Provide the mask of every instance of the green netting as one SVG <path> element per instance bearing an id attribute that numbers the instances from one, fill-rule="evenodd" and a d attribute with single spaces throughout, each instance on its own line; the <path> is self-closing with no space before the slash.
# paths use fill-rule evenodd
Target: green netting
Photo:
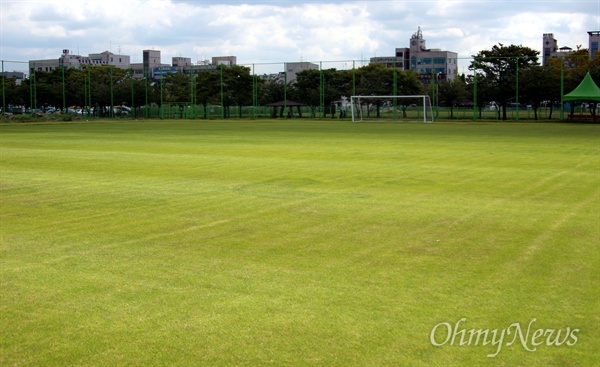
<path id="1" fill-rule="evenodd" d="M 559 97 L 545 101 L 533 101 L 532 90 L 548 89 L 563 90 L 564 77 L 554 77 L 551 85 L 539 86 L 522 71 L 506 77 L 513 96 L 502 110 L 489 98 L 490 89 L 481 71 L 474 67 L 470 75 L 457 76 L 454 80 L 462 84 L 460 95 L 451 100 L 452 80 L 440 80 L 436 73 L 426 77 L 417 74 L 418 88 L 413 85 L 411 73 L 398 67 L 377 66 L 365 60 L 347 60 L 222 66 L 205 69 L 194 68 L 177 71 L 173 68 L 141 71 L 125 70 L 110 66 L 84 66 L 79 69 L 57 69 L 49 71 L 38 71 L 36 67 L 25 62 L 2 61 L 2 112 L 17 115 L 28 115 L 35 118 L 58 114 L 88 119 L 101 118 L 128 119 L 262 119 L 266 118 L 349 119 L 350 95 L 377 95 L 430 94 L 436 119 L 485 119 L 489 120 L 510 119 L 562 119 L 562 105 Z M 565 96 L 565 100 L 577 102 L 583 89 L 588 100 L 599 100 L 592 96 L 598 90 L 589 73 L 581 86 Z M 590 112 L 592 107 L 577 104 L 569 107 L 587 108 Z M 272 103 L 284 103 L 279 108 L 274 108 Z M 16 78 L 14 72 L 21 72 L 22 78 Z M 291 106 L 292 102 L 299 102 L 300 106 Z"/>

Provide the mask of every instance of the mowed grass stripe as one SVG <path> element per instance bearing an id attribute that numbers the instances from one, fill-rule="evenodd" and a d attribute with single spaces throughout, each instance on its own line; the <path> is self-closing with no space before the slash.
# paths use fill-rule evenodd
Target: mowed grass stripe
<path id="1" fill-rule="evenodd" d="M 165 121 L 46 125 L 0 125 L 0 159 L 2 278 L 2 364 L 43 365 L 477 365 L 592 365 L 597 360 L 598 310 L 598 254 L 599 130 L 597 125 L 461 123 L 445 124 L 353 124 L 342 122 L 232 122 Z M 537 318 L 536 328 L 580 327 L 580 341 L 573 347 L 542 347 L 532 354 L 518 345 L 505 346 L 497 358 L 487 358 L 494 346 L 433 347 L 428 339 L 432 327 L 441 322 L 453 323 L 466 316 L 466 328 L 503 328 Z"/>

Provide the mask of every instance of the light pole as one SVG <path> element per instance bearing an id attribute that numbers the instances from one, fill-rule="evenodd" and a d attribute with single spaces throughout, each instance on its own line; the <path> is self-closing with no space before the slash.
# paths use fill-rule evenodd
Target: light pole
<path id="1" fill-rule="evenodd" d="M 436 102 L 436 118 L 440 117 L 439 116 L 439 79 L 442 74 L 442 72 L 438 72 L 436 75 L 435 79 L 436 83 L 436 98 L 435 96 Z"/>

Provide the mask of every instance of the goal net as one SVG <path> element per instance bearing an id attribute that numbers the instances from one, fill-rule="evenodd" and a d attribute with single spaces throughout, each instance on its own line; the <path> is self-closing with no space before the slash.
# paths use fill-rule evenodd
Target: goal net
<path id="1" fill-rule="evenodd" d="M 402 95 L 400 96 L 351 96 L 350 100 L 353 122 L 374 121 L 421 121 L 427 123 L 433 123 L 434 117 L 430 97 L 427 95 Z"/>

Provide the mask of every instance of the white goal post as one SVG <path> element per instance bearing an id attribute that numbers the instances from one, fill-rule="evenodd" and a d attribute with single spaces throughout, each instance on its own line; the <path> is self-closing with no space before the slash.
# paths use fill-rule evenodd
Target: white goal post
<path id="1" fill-rule="evenodd" d="M 405 95 L 365 96 L 356 95 L 350 97 L 350 103 L 352 119 L 353 122 L 360 122 L 368 120 L 385 120 L 385 119 L 397 121 L 401 120 L 408 121 L 421 121 L 425 123 L 432 123 L 434 120 L 434 116 L 430 98 L 428 95 Z M 365 107 L 367 116 L 365 116 Z"/>

